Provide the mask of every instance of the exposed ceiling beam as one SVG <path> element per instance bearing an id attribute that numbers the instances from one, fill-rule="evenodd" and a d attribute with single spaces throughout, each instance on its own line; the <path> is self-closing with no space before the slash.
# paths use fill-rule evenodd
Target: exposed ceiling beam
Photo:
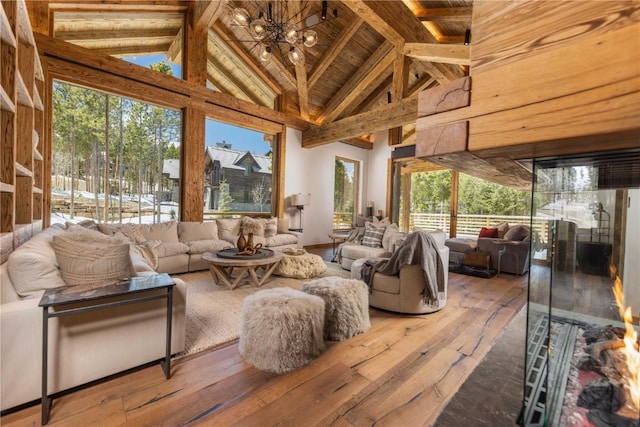
<path id="1" fill-rule="evenodd" d="M 381 104 L 381 99 L 383 96 L 386 101 L 387 93 L 390 91 L 393 79 L 393 74 L 391 71 L 376 87 L 353 111 L 357 113 L 370 110 L 376 106 L 377 104 Z"/>
<path id="2" fill-rule="evenodd" d="M 352 22 L 348 23 L 338 36 L 336 37 L 323 56 L 317 63 L 308 81 L 308 88 L 311 89 L 335 59 L 343 50 L 348 43 L 364 22 L 361 18 L 356 16 Z"/>
<path id="3" fill-rule="evenodd" d="M 405 40 L 400 33 L 390 24 L 381 17 L 370 7 L 368 3 L 363 0 L 350 0 L 342 3 L 358 16 L 366 22 L 380 34 L 394 45 L 397 43 L 401 43 Z"/>
<path id="4" fill-rule="evenodd" d="M 295 66 L 296 77 L 298 96 L 298 101 L 300 113 L 301 118 L 305 120 L 310 120 L 309 103 L 308 89 L 307 80 L 307 74 L 304 60 L 300 60 Z"/>
<path id="5" fill-rule="evenodd" d="M 86 31 L 55 31 L 55 37 L 57 38 L 68 41 L 102 40 L 109 39 L 129 39 L 150 38 L 171 37 L 175 37 L 179 30 L 179 28 L 170 28 L 138 29 L 127 29 L 108 31 L 94 31 L 90 30 Z"/>
<path id="6" fill-rule="evenodd" d="M 404 98 L 408 80 L 408 74 L 410 65 L 409 58 L 405 57 L 403 53 L 404 49 L 402 45 L 397 45 L 394 50 L 395 56 L 393 64 L 393 79 L 391 93 L 392 102 L 396 102 Z"/>
<path id="7" fill-rule="evenodd" d="M 358 137 L 360 138 L 352 138 L 341 141 L 345 144 L 354 146 L 365 149 L 369 149 L 369 150 L 373 149 L 373 142 L 370 141 L 364 138 Z"/>
<path id="8" fill-rule="evenodd" d="M 170 45 L 169 43 L 163 43 L 154 45 L 134 46 L 120 46 L 108 48 L 91 49 L 92 52 L 98 52 L 102 53 L 106 55 L 118 57 L 123 56 L 145 54 L 160 54 L 165 53 L 168 49 Z"/>
<path id="9" fill-rule="evenodd" d="M 189 3 L 182 0 L 152 1 L 144 0 L 116 0 L 89 2 L 81 2 L 77 0 L 57 0 L 49 2 L 49 9 L 56 12 L 69 11 L 102 11 L 115 12 L 131 11 L 138 12 L 142 11 L 165 12 L 181 12 L 187 10 Z"/>
<path id="10" fill-rule="evenodd" d="M 392 45 L 385 41 L 378 48 L 358 70 L 341 88 L 326 105 L 323 111 L 316 119 L 320 123 L 331 122 L 341 115 L 347 107 L 363 96 L 362 91 L 366 89 L 371 83 L 376 78 L 390 66 L 395 58 L 395 53 Z"/>
<path id="11" fill-rule="evenodd" d="M 415 123 L 417 116 L 417 112 L 418 98 L 412 98 L 410 99 L 405 99 L 397 103 L 389 104 L 379 108 L 320 126 L 314 126 L 302 131 L 302 147 L 309 148 L 335 142 L 339 142 L 362 135 L 389 129 L 411 123 Z"/>
<path id="12" fill-rule="evenodd" d="M 465 40 L 465 36 L 450 36 L 439 34 L 438 35 L 434 35 L 439 43 L 446 44 L 463 44 Z"/>
<path id="13" fill-rule="evenodd" d="M 437 40 L 430 32 L 426 30 L 424 25 L 408 7 L 404 3 L 396 1 L 381 1 L 366 1 L 366 3 L 374 13 L 397 31 L 402 39 L 406 42 L 435 43 Z M 351 1 L 347 1 L 344 3 L 351 3 Z M 372 27 L 377 30 L 376 26 Z"/>
<path id="14" fill-rule="evenodd" d="M 406 43 L 404 47 L 404 54 L 408 56 L 424 62 L 428 62 L 445 63 L 461 65 L 470 65 L 470 49 L 469 45 L 437 44 L 411 43 Z"/>
<path id="15" fill-rule="evenodd" d="M 431 76 L 427 75 L 423 75 L 414 85 L 409 88 L 407 92 L 406 97 L 418 96 L 419 92 L 428 88 L 437 83 L 435 79 Z"/>
<path id="16" fill-rule="evenodd" d="M 442 8 L 416 8 L 414 11 L 417 17 L 422 21 L 430 21 L 453 22 L 466 21 L 471 22 L 472 16 L 472 7 L 444 7 Z"/>
<path id="17" fill-rule="evenodd" d="M 182 60 L 183 32 L 183 29 L 181 28 L 171 44 L 167 52 L 167 56 L 168 60 L 176 64 L 180 64 L 181 66 Z"/>
<path id="18" fill-rule="evenodd" d="M 224 10 L 228 0 L 197 0 L 194 6 L 193 22 L 193 26 L 196 32 L 203 33 L 207 31 L 219 17 Z"/>

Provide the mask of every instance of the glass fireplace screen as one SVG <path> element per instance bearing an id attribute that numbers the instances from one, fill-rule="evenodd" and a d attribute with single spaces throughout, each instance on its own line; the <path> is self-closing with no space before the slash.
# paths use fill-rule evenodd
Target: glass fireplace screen
<path id="1" fill-rule="evenodd" d="M 534 175 L 532 220 L 544 220 L 547 227 L 533 236 L 529 282 L 524 402 L 519 424 L 529 426 L 638 426 L 640 418 L 640 354 L 638 350 L 638 337 L 640 309 L 640 150 L 577 157 L 537 160 L 533 162 Z"/>

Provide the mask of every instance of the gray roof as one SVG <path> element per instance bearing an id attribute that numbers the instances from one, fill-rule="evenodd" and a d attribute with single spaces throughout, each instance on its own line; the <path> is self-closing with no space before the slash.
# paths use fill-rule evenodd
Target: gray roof
<path id="1" fill-rule="evenodd" d="M 163 163 L 163 174 L 168 176 L 171 179 L 178 180 L 180 176 L 179 172 L 180 170 L 180 159 L 165 159 Z"/>
<path id="2" fill-rule="evenodd" d="M 236 150 L 214 146 L 208 146 L 206 152 L 208 157 L 207 162 L 216 160 L 219 161 L 222 168 L 244 170 L 244 167 L 238 164 L 242 158 L 248 155 L 254 159 L 257 166 L 254 166 L 254 171 L 270 174 L 271 172 L 270 167 L 272 161 L 270 157 L 249 152 Z"/>

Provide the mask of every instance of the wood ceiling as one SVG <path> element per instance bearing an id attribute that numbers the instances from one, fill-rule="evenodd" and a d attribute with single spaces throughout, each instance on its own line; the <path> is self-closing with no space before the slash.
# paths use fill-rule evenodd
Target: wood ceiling
<path id="1" fill-rule="evenodd" d="M 260 8 L 266 10 L 267 2 L 231 0 L 193 1 L 79 1 L 61 0 L 48 3 L 55 37 L 83 47 L 123 58 L 145 54 L 166 53 L 171 61 L 178 63 L 182 60 L 182 25 L 189 8 L 193 8 L 196 25 L 208 32 L 207 78 L 209 87 L 249 102 L 281 111 L 309 122 L 311 128 L 303 132 L 303 145 L 312 146 L 339 140 L 367 148 L 372 146 L 365 138 L 368 133 L 402 125 L 402 145 L 415 144 L 415 101 L 420 91 L 463 76 L 468 72 L 469 46 L 464 45 L 465 31 L 471 28 L 472 0 L 418 1 L 328 1 L 328 20 L 312 27 L 318 34 L 318 45 L 304 49 L 305 60 L 295 66 L 276 52 L 268 62 L 259 61 L 255 44 L 238 40 L 252 40 L 246 28 L 235 25 L 230 12 L 236 7 L 245 8 L 255 19 Z M 307 18 L 321 15 L 322 1 L 281 1 L 272 1 L 274 8 L 281 8 L 291 16 L 299 9 L 298 20 L 302 28 Z"/>

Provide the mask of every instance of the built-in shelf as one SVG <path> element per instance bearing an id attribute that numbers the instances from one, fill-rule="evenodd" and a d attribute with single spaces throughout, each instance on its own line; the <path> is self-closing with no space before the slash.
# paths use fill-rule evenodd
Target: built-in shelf
<path id="1" fill-rule="evenodd" d="M 33 193 L 36 194 L 43 194 L 43 190 L 39 188 L 35 187 L 33 187 L 32 190 Z"/>
<path id="2" fill-rule="evenodd" d="M 36 87 L 34 85 L 33 96 L 33 100 L 34 108 L 40 110 L 40 111 L 44 111 L 44 106 L 38 91 Z"/>
<path id="3" fill-rule="evenodd" d="M 31 171 L 21 164 L 17 162 L 16 162 L 14 167 L 15 167 L 16 176 L 27 177 L 33 177 L 33 175 L 32 171 Z"/>
<path id="4" fill-rule="evenodd" d="M 2 86 L 0 86 L 0 103 L 2 109 L 5 110 L 15 113 L 15 107 L 11 99 Z"/>
<path id="5" fill-rule="evenodd" d="M 15 192 L 14 191 L 14 186 L 10 184 L 6 183 L 0 182 L 0 192 L 11 193 Z"/>
<path id="6" fill-rule="evenodd" d="M 34 108 L 34 105 L 30 95 L 20 73 L 18 71 L 16 74 L 17 98 L 18 105 L 19 104 L 27 107 Z"/>
<path id="7" fill-rule="evenodd" d="M 3 43 L 10 45 L 15 48 L 17 47 L 16 39 L 15 38 L 8 18 L 5 13 L 4 8 L 0 7 L 0 37 Z"/>
<path id="8" fill-rule="evenodd" d="M 41 154 L 38 150 L 34 148 L 33 153 L 35 161 L 36 160 L 44 161 L 42 160 L 44 160 L 42 155 Z"/>

